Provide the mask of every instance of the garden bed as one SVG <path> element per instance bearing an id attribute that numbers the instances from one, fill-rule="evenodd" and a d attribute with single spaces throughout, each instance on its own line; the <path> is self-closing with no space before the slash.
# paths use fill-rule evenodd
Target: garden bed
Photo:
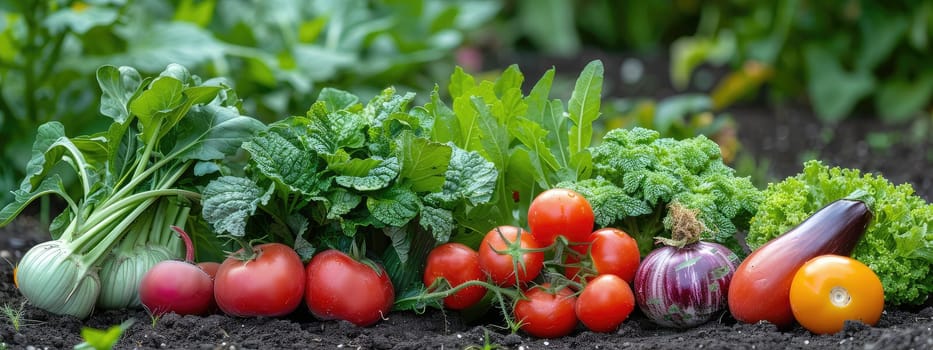
<path id="1" fill-rule="evenodd" d="M 458 313 L 430 310 L 422 315 L 406 312 L 391 313 L 384 320 L 369 328 L 360 328 L 346 322 L 318 321 L 303 309 L 285 318 L 237 318 L 219 315 L 205 317 L 168 315 L 154 321 L 142 310 L 97 312 L 86 320 L 57 316 L 26 305 L 17 331 L 13 323 L 0 317 L 0 337 L 10 348 L 70 348 L 81 341 L 81 327 L 107 328 L 129 319 L 135 319 L 117 348 L 226 349 L 334 348 L 390 349 L 462 348 L 487 344 L 516 349 L 628 348 L 826 348 L 904 349 L 933 347 L 933 305 L 929 300 L 926 305 L 909 309 L 888 308 L 875 328 L 852 322 L 838 335 L 816 336 L 798 326 L 788 330 L 779 330 L 768 324 L 739 324 L 726 312 L 705 325 L 685 331 L 657 328 L 636 312 L 617 332 L 608 334 L 593 333 L 580 328 L 570 336 L 548 340 L 508 333 L 493 314 L 474 323 L 465 323 Z M 823 126 L 804 108 L 790 106 L 768 109 L 755 106 L 739 106 L 729 111 L 739 126 L 738 136 L 742 145 L 758 159 L 768 160 L 768 175 L 777 179 L 795 174 L 800 170 L 805 156 L 821 159 L 828 164 L 880 173 L 895 183 L 911 183 L 922 198 L 933 200 L 933 178 L 928 173 L 933 167 L 930 143 L 868 142 L 869 134 L 876 138 L 882 132 L 907 132 L 910 127 L 884 125 L 874 118 L 851 118 L 834 127 Z M 0 231 L 0 255 L 14 263 L 31 246 L 49 237 L 34 215 L 24 215 Z M 0 266 L 0 306 L 19 307 L 24 300 L 13 286 L 11 264 Z M 532 66 L 520 63 L 530 77 L 540 76 Z M 580 67 L 559 67 L 557 71 L 574 72 Z M 618 62 L 604 59 L 607 67 L 618 67 Z M 619 76 L 607 68 L 607 77 Z"/>
<path id="2" fill-rule="evenodd" d="M 908 310 L 888 308 L 875 328 L 853 323 L 838 335 L 816 336 L 799 327 L 783 332 L 768 324 L 751 325 L 738 323 L 727 313 L 703 326 L 685 331 L 656 328 L 636 312 L 616 333 L 598 334 L 581 329 L 568 337 L 548 340 L 510 334 L 489 317 L 479 324 L 465 324 L 456 312 L 430 311 L 422 315 L 406 312 L 390 314 L 385 320 L 369 328 L 359 328 L 347 322 L 317 321 L 303 310 L 283 319 L 255 318 L 238 318 L 216 315 L 206 317 L 167 315 L 153 323 L 144 310 L 98 312 L 86 321 L 54 315 L 26 305 L 19 332 L 7 320 L 0 321 L 0 337 L 13 348 L 68 348 L 80 342 L 80 329 L 84 326 L 106 328 L 130 318 L 136 320 L 119 344 L 119 348 L 222 349 L 320 348 L 407 349 L 434 348 L 463 348 L 471 345 L 482 346 L 486 341 L 509 348 L 544 349 L 600 348 L 682 348 L 686 346 L 709 348 L 838 348 L 903 349 L 933 347 L 933 306 L 928 302 L 926 306 Z M 835 135 L 829 144 L 822 145 L 821 128 L 803 109 L 794 108 L 766 110 L 747 107 L 731 111 L 740 125 L 739 137 L 743 145 L 763 159 L 770 159 L 772 177 L 782 177 L 794 174 L 801 168 L 800 154 L 811 151 L 830 164 L 880 172 L 895 183 L 910 182 L 925 200 L 933 199 L 933 179 L 926 172 L 933 164 L 927 155 L 929 144 L 898 144 L 884 149 L 872 148 L 864 140 L 867 133 L 894 127 L 879 125 L 872 119 L 849 119 L 834 129 Z M 47 234 L 34 217 L 24 216 L 0 231 L 0 252 L 13 262 L 30 246 L 46 239 Z M 0 305 L 19 306 L 23 300 L 12 284 L 11 266 L 5 263 L 0 270 Z"/>

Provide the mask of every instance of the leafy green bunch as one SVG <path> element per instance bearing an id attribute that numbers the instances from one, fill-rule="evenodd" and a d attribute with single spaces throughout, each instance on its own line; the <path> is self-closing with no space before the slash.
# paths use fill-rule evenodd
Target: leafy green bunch
<path id="1" fill-rule="evenodd" d="M 764 198 L 756 215 L 752 219 L 747 239 L 748 247 L 755 249 L 797 225 L 822 207 L 857 190 L 867 191 L 871 199 L 868 204 L 873 216 L 865 234 L 852 253 L 853 258 L 868 265 L 880 278 L 884 287 L 886 302 L 894 304 L 919 304 L 924 302 L 933 290 L 933 276 L 930 272 L 933 264 L 933 206 L 915 194 L 910 184 L 895 185 L 879 175 L 863 174 L 858 170 L 827 166 L 817 161 L 808 161 L 800 174 L 771 185 L 764 191 Z"/>
<path id="2" fill-rule="evenodd" d="M 611 130 L 605 135 L 601 144 L 592 148 L 594 178 L 559 184 L 580 192 L 588 199 L 593 207 L 597 225 L 622 229 L 635 238 L 643 255 L 652 250 L 655 237 L 670 237 L 671 222 L 668 205 L 678 203 L 689 209 L 698 211 L 698 218 L 708 229 L 700 238 L 722 243 L 740 255 L 743 251 L 736 237 L 736 232 L 747 228 L 749 219 L 754 215 L 762 198 L 761 192 L 745 177 L 735 177 L 733 169 L 723 163 L 719 146 L 702 135 L 682 140 L 660 138 L 657 131 L 641 128 Z"/>
<path id="3" fill-rule="evenodd" d="M 457 229 L 454 219 L 466 216 L 471 209 L 490 200 L 498 173 L 494 165 L 475 152 L 466 151 L 452 144 L 434 141 L 429 137 L 436 124 L 433 115 L 424 107 L 408 108 L 415 94 L 399 95 L 390 87 L 363 106 L 354 94 L 325 88 L 305 116 L 296 116 L 271 124 L 270 128 L 242 145 L 250 156 L 244 175 L 224 176 L 213 181 L 205 188 L 202 215 L 218 233 L 256 238 L 268 234 L 270 239 L 293 245 L 304 258 L 309 258 L 317 246 L 339 246 L 349 240 L 367 244 L 374 252 L 386 252 L 396 264 L 406 264 L 413 241 L 417 247 L 428 249 L 437 241 L 446 242 Z M 389 248 L 379 249 L 379 237 L 389 240 Z M 411 254 L 420 260 L 427 254 Z"/>

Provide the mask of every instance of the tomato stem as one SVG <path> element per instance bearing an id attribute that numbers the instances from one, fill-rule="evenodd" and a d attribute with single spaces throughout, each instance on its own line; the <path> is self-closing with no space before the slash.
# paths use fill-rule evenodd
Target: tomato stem
<path id="1" fill-rule="evenodd" d="M 414 302 L 428 302 L 443 299 L 469 287 L 476 286 L 480 286 L 496 293 L 498 298 L 504 295 L 511 299 L 517 299 L 521 297 L 521 293 L 517 290 L 509 288 L 504 288 L 485 281 L 477 280 L 473 280 L 467 281 L 455 287 L 438 291 L 431 290 L 444 286 L 451 286 L 443 277 L 439 277 L 426 290 L 427 293 L 423 293 L 413 296 L 396 300 L 394 304 L 399 305 Z"/>

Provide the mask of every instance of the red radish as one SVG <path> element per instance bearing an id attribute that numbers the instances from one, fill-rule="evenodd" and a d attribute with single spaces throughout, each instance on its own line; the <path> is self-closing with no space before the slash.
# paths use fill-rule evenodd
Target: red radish
<path id="1" fill-rule="evenodd" d="M 213 284 L 211 276 L 206 272 L 192 263 L 193 257 L 193 246 L 187 233 L 177 226 L 170 227 L 181 236 L 185 244 L 186 250 L 186 261 L 167 260 L 158 263 L 145 274 L 140 283 L 139 291 L 141 303 L 155 316 L 170 312 L 184 315 L 188 314 L 197 315 L 206 313 L 213 303 Z"/>

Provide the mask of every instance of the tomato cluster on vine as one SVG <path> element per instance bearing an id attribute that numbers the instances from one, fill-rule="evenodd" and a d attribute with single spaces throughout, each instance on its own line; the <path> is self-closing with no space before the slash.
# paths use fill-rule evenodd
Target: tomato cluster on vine
<path id="1" fill-rule="evenodd" d="M 621 230 L 610 228 L 595 229 L 594 214 L 588 201 L 580 194 L 568 189 L 555 188 L 541 193 L 530 204 L 528 214 L 529 230 L 509 225 L 494 227 L 485 234 L 476 251 L 462 243 L 445 243 L 434 248 L 428 257 L 423 280 L 428 289 L 425 298 L 443 298 L 443 307 L 454 310 L 467 309 L 482 302 L 486 296 L 498 305 L 513 331 L 519 329 L 533 336 L 545 338 L 559 337 L 572 333 L 581 322 L 587 329 L 597 332 L 612 332 L 634 311 L 635 301 L 630 283 L 639 265 L 640 255 L 635 240 Z"/>

